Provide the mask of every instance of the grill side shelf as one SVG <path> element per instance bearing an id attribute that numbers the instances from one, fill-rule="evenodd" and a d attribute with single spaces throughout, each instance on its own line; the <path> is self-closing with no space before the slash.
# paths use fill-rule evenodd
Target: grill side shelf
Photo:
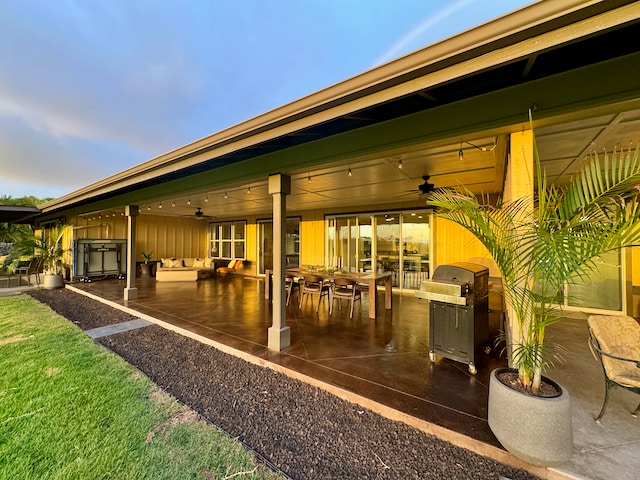
<path id="1" fill-rule="evenodd" d="M 465 306 L 466 304 L 466 297 L 456 296 L 433 292 L 421 291 L 415 291 L 414 293 L 415 297 L 425 299 L 448 303 Z"/>

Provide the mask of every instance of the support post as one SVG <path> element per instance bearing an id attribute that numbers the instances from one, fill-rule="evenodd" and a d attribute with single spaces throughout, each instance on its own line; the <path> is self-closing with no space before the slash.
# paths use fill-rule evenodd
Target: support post
<path id="1" fill-rule="evenodd" d="M 272 325 L 268 330 L 268 349 L 275 351 L 280 351 L 290 346 L 290 329 L 286 324 L 285 268 L 286 270 L 285 253 L 286 223 L 286 197 L 291 191 L 291 180 L 289 176 L 281 174 L 274 174 L 269 176 L 269 193 L 273 198 L 273 291 Z"/>
<path id="2" fill-rule="evenodd" d="M 533 134 L 532 130 L 528 129 L 520 132 L 512 133 L 510 137 L 510 149 L 507 168 L 504 197 L 505 201 L 514 201 L 520 198 L 527 198 L 531 200 L 527 212 L 533 211 L 534 179 L 534 161 Z M 513 367 L 513 346 L 522 336 L 522 331 L 513 308 L 507 300 L 505 307 L 505 312 L 507 319 L 505 329 L 507 336 L 507 351 L 509 366 Z"/>
<path id="3" fill-rule="evenodd" d="M 127 251 L 127 267 L 126 286 L 124 290 L 124 301 L 137 299 L 137 288 L 135 287 L 136 269 L 136 253 L 135 249 L 136 241 L 136 220 L 139 213 L 139 208 L 135 205 L 127 205 L 125 208 L 125 214 L 128 220 Z"/>

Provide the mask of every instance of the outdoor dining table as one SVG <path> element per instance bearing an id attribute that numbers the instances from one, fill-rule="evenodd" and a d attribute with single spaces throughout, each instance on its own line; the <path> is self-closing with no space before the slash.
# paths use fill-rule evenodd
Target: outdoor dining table
<path id="1" fill-rule="evenodd" d="M 392 272 L 358 272 L 330 273 L 319 271 L 313 271 L 302 268 L 288 268 L 285 273 L 298 277 L 302 277 L 305 275 L 314 275 L 322 277 L 325 280 L 332 280 L 336 278 L 344 278 L 356 281 L 358 283 L 368 285 L 369 295 L 369 319 L 375 319 L 377 314 L 377 305 L 378 297 L 377 284 L 385 284 L 385 307 L 388 311 L 392 309 Z M 268 268 L 265 272 L 265 299 L 271 299 L 271 290 L 273 271 Z"/>

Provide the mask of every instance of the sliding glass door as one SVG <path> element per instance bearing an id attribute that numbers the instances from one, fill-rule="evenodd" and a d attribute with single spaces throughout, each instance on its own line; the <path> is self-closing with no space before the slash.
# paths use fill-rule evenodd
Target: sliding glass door
<path id="1" fill-rule="evenodd" d="M 417 289 L 420 281 L 429 277 L 429 261 L 431 244 L 430 211 L 411 211 L 409 212 L 387 212 L 367 214 L 336 216 L 327 216 L 327 265 L 351 271 L 366 272 L 370 271 L 391 272 L 393 276 L 393 285 L 400 288 Z"/>

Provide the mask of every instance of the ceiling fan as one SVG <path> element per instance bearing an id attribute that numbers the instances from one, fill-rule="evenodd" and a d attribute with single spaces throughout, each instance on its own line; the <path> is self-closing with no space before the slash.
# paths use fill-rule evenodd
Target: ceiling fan
<path id="1" fill-rule="evenodd" d="M 425 196 L 429 193 L 435 190 L 435 184 L 429 183 L 430 175 L 422 175 L 422 179 L 425 183 L 418 185 L 417 189 L 408 190 L 401 196 L 403 197 L 409 195 L 417 194 L 421 197 Z"/>
<path id="2" fill-rule="evenodd" d="M 435 189 L 435 185 L 431 183 L 428 182 L 430 178 L 429 174 L 424 176 L 422 176 L 424 183 L 418 186 L 418 189 L 421 195 L 430 193 L 431 192 Z"/>
<path id="3" fill-rule="evenodd" d="M 208 219 L 216 217 L 214 217 L 207 215 L 202 211 L 201 207 L 197 207 L 195 212 L 191 215 L 184 215 L 181 217 L 188 218 L 194 218 L 198 220 Z"/>

